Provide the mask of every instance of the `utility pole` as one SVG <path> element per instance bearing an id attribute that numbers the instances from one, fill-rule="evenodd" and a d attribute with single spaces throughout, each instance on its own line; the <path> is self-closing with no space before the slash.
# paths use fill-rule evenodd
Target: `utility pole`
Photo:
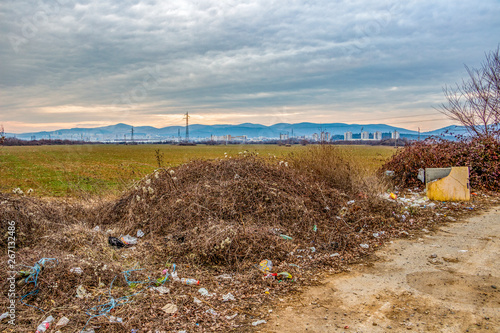
<path id="1" fill-rule="evenodd" d="M 180 128 L 178 128 L 178 142 L 180 142 L 181 141 Z"/>
<path id="2" fill-rule="evenodd" d="M 186 142 L 189 142 L 189 125 L 188 123 L 189 115 L 187 111 L 185 115 L 186 123 Z"/>
<path id="3" fill-rule="evenodd" d="M 135 128 L 131 127 L 131 142 L 133 145 L 134 141 L 134 129 Z"/>

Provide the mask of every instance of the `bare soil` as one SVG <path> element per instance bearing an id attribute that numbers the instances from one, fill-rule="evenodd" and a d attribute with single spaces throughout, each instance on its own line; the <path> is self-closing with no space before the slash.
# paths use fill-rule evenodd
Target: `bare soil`
<path id="1" fill-rule="evenodd" d="M 284 300 L 273 310 L 267 324 L 258 326 L 260 332 L 421 332 L 500 332 L 500 266 L 498 262 L 500 257 L 500 210 L 498 206 L 476 217 L 442 226 L 435 232 L 423 232 L 416 240 L 400 239 L 389 243 L 364 262 L 352 265 L 350 271 L 327 276 L 321 285 L 307 288 L 301 293 Z"/>

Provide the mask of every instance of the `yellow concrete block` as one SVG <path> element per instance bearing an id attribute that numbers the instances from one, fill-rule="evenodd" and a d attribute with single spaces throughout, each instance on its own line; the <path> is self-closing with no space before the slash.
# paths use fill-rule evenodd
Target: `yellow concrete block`
<path id="1" fill-rule="evenodd" d="M 452 167 L 449 175 L 441 179 L 430 182 L 426 184 L 427 196 L 430 200 L 443 201 L 470 201 L 469 167 Z"/>

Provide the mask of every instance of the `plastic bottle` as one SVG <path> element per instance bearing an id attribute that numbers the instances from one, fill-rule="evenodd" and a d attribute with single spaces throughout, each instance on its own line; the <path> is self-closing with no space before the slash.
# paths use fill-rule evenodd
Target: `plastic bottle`
<path id="1" fill-rule="evenodd" d="M 46 330 L 50 327 L 50 323 L 54 321 L 54 317 L 53 316 L 49 316 L 38 326 L 36 332 L 34 333 L 39 333 L 46 332 Z"/>
<path id="2" fill-rule="evenodd" d="M 182 278 L 178 281 L 181 283 L 187 285 L 199 285 L 200 283 L 200 281 L 195 279 L 187 278 Z"/>

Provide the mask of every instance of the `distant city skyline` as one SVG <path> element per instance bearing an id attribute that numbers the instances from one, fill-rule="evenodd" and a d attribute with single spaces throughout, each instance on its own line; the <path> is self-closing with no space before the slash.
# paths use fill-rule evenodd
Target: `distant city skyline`
<path id="1" fill-rule="evenodd" d="M 426 137 L 432 135 L 439 135 L 451 131 L 457 134 L 466 134 L 466 129 L 462 127 L 446 127 L 431 132 L 415 131 L 383 124 L 348 124 L 336 123 L 322 124 L 305 122 L 292 124 L 283 123 L 270 126 L 248 123 L 237 125 L 206 125 L 194 124 L 189 126 L 189 141 L 203 141 L 210 140 L 221 141 L 242 140 L 270 140 L 307 139 L 314 141 L 347 140 L 380 140 L 384 138 L 393 138 L 400 133 L 405 137 Z M 26 140 L 55 139 L 61 140 L 100 141 L 112 142 L 121 141 L 131 141 L 132 137 L 141 142 L 152 141 L 186 141 L 187 133 L 185 126 L 170 126 L 159 128 L 148 126 L 135 127 L 127 124 L 116 124 L 116 125 L 93 128 L 83 128 L 61 129 L 53 131 L 30 132 L 18 134 L 6 132 L 6 136 Z"/>
<path id="2" fill-rule="evenodd" d="M 454 124 L 434 108 L 446 101 L 441 89 L 446 85 L 452 86 L 468 75 L 463 66 L 478 67 L 486 52 L 497 48 L 500 41 L 500 2 L 495 0 L 476 2 L 465 0 L 422 1 L 403 2 L 395 0 L 369 1 L 325 0 L 284 2 L 259 0 L 245 1 L 226 1 L 206 0 L 198 2 L 183 0 L 167 2 L 151 0 L 42 0 L 38 2 L 19 0 L 0 4 L 0 57 L 0 122 L 6 132 L 17 133 L 77 127 L 96 127 L 122 123 L 160 127 L 183 124 L 183 115 L 189 111 L 191 124 L 292 123 L 306 121 L 320 123 L 382 123 L 427 131 Z"/>

